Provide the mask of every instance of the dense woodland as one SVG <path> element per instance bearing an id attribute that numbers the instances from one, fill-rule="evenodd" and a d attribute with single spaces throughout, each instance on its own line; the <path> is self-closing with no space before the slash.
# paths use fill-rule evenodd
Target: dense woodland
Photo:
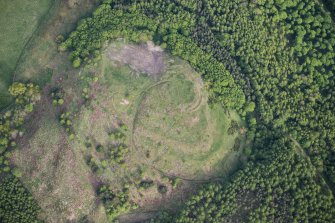
<path id="1" fill-rule="evenodd" d="M 260 0 L 256 1 L 242 0 L 231 1 L 227 0 L 106 0 L 93 12 L 92 16 L 79 22 L 77 27 L 59 47 L 60 52 L 69 50 L 73 66 L 77 67 L 99 57 L 100 50 L 105 42 L 120 37 L 136 42 L 152 40 L 171 53 L 189 62 L 202 76 L 210 96 L 210 103 L 219 104 L 226 109 L 235 109 L 248 123 L 248 138 L 253 140 L 253 148 L 246 165 L 236 172 L 230 181 L 224 184 L 212 183 L 207 185 L 189 200 L 179 213 L 163 214 L 152 222 L 220 222 L 224 221 L 247 222 L 332 222 L 335 217 L 334 193 L 335 189 L 335 51 L 334 5 L 332 1 L 302 0 Z M 23 118 L 17 114 L 15 109 L 1 118 L 1 161 L 2 171 L 10 171 L 5 157 L 9 148 L 15 146 L 15 141 L 11 139 L 12 131 L 23 122 Z M 99 193 L 113 218 L 131 208 L 123 193 L 103 187 Z M 38 94 L 32 85 L 24 85 L 16 83 L 10 90 L 20 111 L 30 112 Z M 115 198 L 120 202 L 116 205 L 110 201 Z"/>
<path id="2" fill-rule="evenodd" d="M 334 20 L 335 20 L 335 2 L 331 0 L 323 0 L 323 2 L 327 11 L 328 9 L 331 13 Z"/>
<path id="3" fill-rule="evenodd" d="M 0 184 L 0 222 L 17 223 L 36 222 L 42 222 L 38 218 L 38 214 L 41 212 L 40 208 L 36 202 L 30 194 L 16 177 L 12 176 L 8 176 L 4 178 Z"/>

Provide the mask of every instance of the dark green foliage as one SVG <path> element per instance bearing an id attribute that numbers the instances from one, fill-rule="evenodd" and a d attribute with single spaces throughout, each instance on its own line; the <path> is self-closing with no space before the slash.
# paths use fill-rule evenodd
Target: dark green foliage
<path id="1" fill-rule="evenodd" d="M 93 158 L 92 156 L 87 156 L 85 159 L 87 165 L 90 167 L 91 171 L 95 173 L 96 172 L 99 170 L 99 167 L 96 162 Z"/>
<path id="2" fill-rule="evenodd" d="M 240 222 L 248 221 L 253 222 L 331 222 L 334 217 L 334 200 L 330 190 L 310 162 L 306 159 L 298 155 L 294 151 L 295 149 L 289 141 L 281 140 L 277 140 L 268 144 L 266 147 L 270 152 L 264 156 L 262 161 L 251 162 L 241 171 L 234 176 L 232 182 L 225 187 L 219 184 L 211 184 L 205 187 L 187 203 L 187 207 L 182 211 L 176 221 L 181 223 L 192 222 L 227 222 L 232 218 Z"/>
<path id="3" fill-rule="evenodd" d="M 127 154 L 129 150 L 127 146 L 123 144 L 118 144 L 116 145 L 110 146 L 108 149 L 107 155 L 111 162 L 114 163 L 114 162 L 120 164 L 124 163 L 124 158 L 126 154 Z"/>
<path id="4" fill-rule="evenodd" d="M 34 200 L 30 194 L 23 186 L 18 179 L 12 176 L 8 176 L 1 180 L 0 187 L 0 222 L 9 223 L 17 223 L 38 222 L 42 222 L 38 219 L 38 215 L 40 211 L 40 208 Z"/>
<path id="5" fill-rule="evenodd" d="M 96 149 L 97 152 L 103 152 L 104 151 L 104 147 L 103 146 L 99 144 L 100 145 L 97 145 L 95 149 Z"/>
<path id="6" fill-rule="evenodd" d="M 202 13 L 207 15 L 206 19 L 211 31 L 215 34 L 222 47 L 226 48 L 235 59 L 248 80 L 250 80 L 252 88 L 251 94 L 257 103 L 257 120 L 258 128 L 267 128 L 267 132 L 282 131 L 288 134 L 296 132 L 295 138 L 303 145 L 311 157 L 313 164 L 322 169 L 329 179 L 334 179 L 335 172 L 333 167 L 334 153 L 335 120 L 334 115 L 334 89 L 335 55 L 333 49 L 335 45 L 335 29 L 330 16 L 323 9 L 322 5 L 317 1 L 311 0 L 297 1 L 289 1 L 249 2 L 241 0 L 237 2 L 227 1 L 208 1 L 204 4 Z M 258 142 L 262 143 L 262 137 L 258 137 Z"/>
<path id="7" fill-rule="evenodd" d="M 32 84 L 26 84 L 15 82 L 9 88 L 10 93 L 15 99 L 15 103 L 0 116 L 0 173 L 5 172 L 5 176 L 2 175 L 0 186 L 0 222 L 16 223 L 23 222 L 39 222 L 37 218 L 38 212 L 41 210 L 28 192 L 22 185 L 18 179 L 13 176 L 21 177 L 21 173 L 19 169 L 15 168 L 11 170 L 14 176 L 8 175 L 10 168 L 9 158 L 10 156 L 10 150 L 16 146 L 15 140 L 23 134 L 23 132 L 20 128 L 28 114 L 33 111 L 33 108 L 36 102 L 40 99 L 39 88 Z"/>
<path id="8" fill-rule="evenodd" d="M 87 155 L 85 159 L 86 160 L 86 164 L 90 167 L 91 171 L 100 175 L 104 173 L 107 168 L 120 168 L 125 162 L 126 155 L 129 151 L 128 147 L 125 143 L 128 136 L 124 133 L 128 131 L 126 124 L 121 124 L 119 129 L 115 129 L 108 133 L 109 138 L 109 142 L 103 145 L 99 143 L 95 142 L 96 145 L 93 148 L 96 152 L 95 155 Z M 92 148 L 93 142 L 88 136 L 84 143 L 87 149 Z M 67 116 L 66 113 L 63 117 L 64 120 L 63 123 L 66 123 L 66 118 Z"/>
<path id="9" fill-rule="evenodd" d="M 84 144 L 87 149 L 91 148 L 93 145 L 93 141 L 90 137 L 86 137 Z"/>
<path id="10" fill-rule="evenodd" d="M 64 102 L 64 93 L 63 89 L 59 88 L 55 88 L 57 89 L 53 89 L 51 93 L 52 101 L 54 105 L 62 105 Z"/>
<path id="11" fill-rule="evenodd" d="M 331 15 L 335 21 L 335 1 L 331 0 L 323 0 L 324 3 L 327 10 L 330 10 L 328 11 L 332 14 Z"/>
<path id="12" fill-rule="evenodd" d="M 144 180 L 140 182 L 138 186 L 139 186 L 140 189 L 148 189 L 154 186 L 154 182 L 151 180 Z"/>
<path id="13" fill-rule="evenodd" d="M 128 126 L 125 124 L 120 124 L 120 130 L 125 133 L 126 132 L 128 131 Z"/>
<path id="14" fill-rule="evenodd" d="M 201 73 L 203 74 L 203 78 L 206 82 L 206 86 L 209 93 L 211 103 L 219 103 L 227 108 L 241 109 L 245 102 L 245 98 L 241 89 L 235 84 L 233 79 L 228 70 L 224 66 L 224 65 L 214 58 L 212 57 L 210 53 L 206 53 L 197 46 L 191 39 L 179 34 L 172 34 L 164 37 L 163 40 L 167 43 L 167 47 L 173 55 L 177 55 L 186 60 Z"/>
<path id="15" fill-rule="evenodd" d="M 162 194 L 164 194 L 168 191 L 167 186 L 163 185 L 159 185 L 158 188 L 158 192 Z"/>
<path id="16" fill-rule="evenodd" d="M 67 113 L 62 113 L 60 116 L 60 123 L 64 126 L 68 127 L 72 126 L 71 115 L 69 112 L 65 112 Z"/>
<path id="17" fill-rule="evenodd" d="M 127 145 L 125 144 L 127 139 L 126 132 L 128 131 L 128 127 L 124 124 L 120 124 L 120 127 L 108 133 L 109 139 L 111 140 L 111 144 L 109 145 L 107 150 L 106 153 L 106 158 L 107 156 L 109 161 L 110 159 L 110 163 L 113 164 L 115 163 L 120 164 L 124 163 L 124 161 L 125 157 L 129 150 Z"/>
<path id="18" fill-rule="evenodd" d="M 221 46 L 219 42 L 214 35 L 210 30 L 209 26 L 205 22 L 204 17 L 198 17 L 198 22 L 197 26 L 193 30 L 191 36 L 193 40 L 200 48 L 208 53 L 212 54 L 214 58 L 221 62 L 229 71 L 234 78 L 237 83 L 242 87 L 244 93 L 248 100 L 252 100 L 251 95 L 251 84 L 249 79 L 246 75 L 242 73 L 241 68 L 237 64 L 236 60 L 231 56 L 226 46 L 225 47 Z"/>
<path id="19" fill-rule="evenodd" d="M 252 153 L 252 149 L 249 147 L 245 147 L 243 150 L 243 154 L 246 156 L 250 156 Z"/>
<path id="20" fill-rule="evenodd" d="M 134 205 L 130 202 L 128 192 L 129 194 L 128 189 L 125 188 L 123 191 L 119 191 L 116 193 L 113 192 L 111 188 L 105 185 L 102 185 L 99 189 L 98 193 L 105 206 L 106 210 L 106 212 L 110 221 L 114 220 L 115 218 L 121 214 L 127 213 L 129 211 L 137 207 Z"/>

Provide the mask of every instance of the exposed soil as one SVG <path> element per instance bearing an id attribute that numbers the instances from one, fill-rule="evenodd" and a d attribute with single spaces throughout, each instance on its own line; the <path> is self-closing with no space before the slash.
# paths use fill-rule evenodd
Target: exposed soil
<path id="1" fill-rule="evenodd" d="M 133 69 L 138 72 L 146 73 L 152 77 L 156 77 L 165 71 L 166 65 L 164 61 L 164 54 L 161 48 L 154 45 L 150 40 L 146 44 L 142 44 L 137 46 L 135 45 L 124 45 L 121 49 L 113 46 L 109 48 L 107 52 L 110 59 L 120 62 L 123 64 L 127 64 Z"/>

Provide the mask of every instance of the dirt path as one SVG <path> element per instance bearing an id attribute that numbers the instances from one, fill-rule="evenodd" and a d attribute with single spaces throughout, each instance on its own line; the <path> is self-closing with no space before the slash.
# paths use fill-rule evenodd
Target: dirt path
<path id="1" fill-rule="evenodd" d="M 222 181 L 226 180 L 226 178 L 220 177 L 216 177 L 205 179 L 200 180 L 196 179 L 192 179 L 179 176 L 173 174 L 169 174 L 153 165 L 148 165 L 154 170 L 158 172 L 162 175 L 169 178 L 176 178 L 180 179 L 184 181 L 193 182 L 203 183 L 217 181 Z"/>
<path id="2" fill-rule="evenodd" d="M 309 156 L 308 156 L 306 152 L 301 146 L 299 142 L 290 135 L 289 136 L 290 140 L 296 145 L 297 150 L 296 150 L 299 155 L 301 155 L 310 161 L 311 161 Z"/>
<path id="3" fill-rule="evenodd" d="M 134 117 L 132 122 L 131 131 L 131 141 L 134 148 L 135 148 L 134 135 L 135 130 L 136 126 L 137 119 L 139 114 L 139 110 L 141 106 L 141 104 L 143 100 L 148 92 L 149 91 L 153 88 L 166 83 L 170 81 L 168 80 L 163 80 L 158 82 L 157 82 L 154 84 L 149 86 L 143 90 L 142 91 L 140 94 L 135 106 L 136 106 L 135 111 Z"/>

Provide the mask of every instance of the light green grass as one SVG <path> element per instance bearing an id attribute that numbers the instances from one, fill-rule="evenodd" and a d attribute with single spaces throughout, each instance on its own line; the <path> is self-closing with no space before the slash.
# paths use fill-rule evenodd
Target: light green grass
<path id="1" fill-rule="evenodd" d="M 199 76 L 186 63 L 176 60 L 167 73 L 169 82 L 155 88 L 148 92 L 140 107 L 136 129 L 135 140 L 138 147 L 144 151 L 149 150 L 151 154 L 150 161 L 155 167 L 168 173 L 190 179 L 207 179 L 220 175 L 229 174 L 231 169 L 227 168 L 223 169 L 216 168 L 223 158 L 234 155 L 236 160 L 236 153 L 230 149 L 234 146 L 235 139 L 238 135 L 228 135 L 227 132 L 231 119 L 235 119 L 243 126 L 239 118 L 236 113 L 232 112 L 229 118 L 220 106 L 214 106 L 210 108 L 207 103 L 207 94 L 201 85 Z"/>
<path id="2" fill-rule="evenodd" d="M 146 75 L 137 73 L 125 65 L 110 61 L 107 54 L 103 54 L 101 63 L 96 68 L 83 70 L 81 76 L 88 76 L 95 72 L 99 77 L 99 90 L 94 92 L 95 97 L 90 106 L 81 111 L 75 124 L 79 139 L 83 142 L 89 137 L 97 144 L 108 145 L 108 131 L 117 127 L 120 122 L 126 124 L 129 128 L 127 143 L 130 148 L 130 152 L 127 158 L 127 162 L 124 168 L 106 170 L 103 176 L 105 180 L 115 183 L 119 181 L 126 182 L 134 176 L 139 166 L 148 166 L 147 170 L 153 167 L 166 173 L 184 178 L 200 180 L 213 178 L 230 173 L 232 169 L 222 164 L 224 159 L 229 160 L 228 166 L 232 167 L 236 164 L 240 151 L 232 151 L 235 140 L 241 134 L 228 135 L 227 130 L 232 119 L 238 121 L 241 127 L 245 125 L 233 110 L 229 114 L 219 106 L 210 107 L 207 103 L 207 94 L 200 77 L 187 63 L 177 58 L 167 57 L 165 61 L 170 61 L 166 71 L 160 78 L 152 78 Z M 116 48 L 122 48 L 122 42 L 112 43 Z"/>
<path id="3" fill-rule="evenodd" d="M 27 0 L 23 1 L 15 0 L 10 1 L 6 0 L 0 0 L 0 72 L 0 107 L 2 107 L 10 102 L 7 92 L 8 87 L 11 83 L 13 78 L 13 72 L 17 64 L 19 58 L 25 46 L 39 25 L 41 19 L 48 11 L 54 0 Z"/>

